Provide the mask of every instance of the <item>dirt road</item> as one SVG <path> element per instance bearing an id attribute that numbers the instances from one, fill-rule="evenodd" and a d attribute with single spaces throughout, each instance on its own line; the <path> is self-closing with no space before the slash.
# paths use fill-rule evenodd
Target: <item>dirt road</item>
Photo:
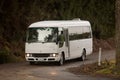
<path id="1" fill-rule="evenodd" d="M 26 62 L 20 63 L 12 63 L 0 65 L 0 80 L 116 80 L 118 79 L 114 79 L 102 77 L 92 77 L 88 75 L 75 75 L 66 71 L 67 68 L 79 66 L 83 64 L 83 62 L 82 61 L 74 60 L 70 60 L 72 61 L 68 61 L 64 64 L 66 65 L 60 66 L 55 65 L 57 64 L 49 63 L 43 63 L 36 65 L 30 65 Z M 115 55 L 115 53 L 112 49 L 112 51 L 108 51 L 102 52 L 102 60 L 109 59 L 114 59 Z M 86 61 L 85 59 L 85 64 L 90 63 L 96 62 L 97 61 L 98 53 L 94 53 L 86 58 L 88 59 Z"/>

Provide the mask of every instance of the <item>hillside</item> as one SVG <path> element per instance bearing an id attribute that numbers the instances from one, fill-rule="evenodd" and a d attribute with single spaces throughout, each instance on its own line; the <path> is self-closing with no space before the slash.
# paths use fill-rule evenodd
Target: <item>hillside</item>
<path id="1" fill-rule="evenodd" d="M 88 20 L 91 22 L 93 31 L 94 38 L 101 39 L 107 39 L 113 37 L 114 37 L 115 31 L 115 18 L 114 14 L 115 12 L 115 8 L 114 3 L 115 5 L 115 0 L 0 0 L 0 56 L 5 59 L 0 59 L 1 60 L 5 60 L 2 62 L 11 62 L 16 61 L 16 58 L 19 62 L 19 59 L 24 58 L 24 50 L 25 36 L 28 25 L 29 25 L 34 22 L 44 20 L 64 20 L 76 18 L 80 17 L 83 20 Z M 6 57 L 7 55 L 7 59 Z"/>

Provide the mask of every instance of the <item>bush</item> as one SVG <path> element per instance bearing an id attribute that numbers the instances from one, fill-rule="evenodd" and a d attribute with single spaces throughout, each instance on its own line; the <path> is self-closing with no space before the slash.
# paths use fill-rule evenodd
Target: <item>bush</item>
<path id="1" fill-rule="evenodd" d="M 3 50 L 1 51 L 0 52 L 0 64 L 7 63 L 8 62 L 8 58 L 9 56 L 8 51 L 4 50 Z"/>

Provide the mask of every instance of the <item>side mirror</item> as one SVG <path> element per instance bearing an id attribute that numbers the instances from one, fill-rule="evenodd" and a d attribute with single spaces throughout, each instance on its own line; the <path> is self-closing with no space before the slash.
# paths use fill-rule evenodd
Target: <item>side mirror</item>
<path id="1" fill-rule="evenodd" d="M 56 44 L 58 44 L 58 41 L 56 41 Z"/>
<path id="2" fill-rule="evenodd" d="M 60 36 L 58 36 L 56 42 L 56 44 L 58 44 L 60 40 Z"/>
<path id="3" fill-rule="evenodd" d="M 63 34 L 63 31 L 61 31 L 61 34 Z"/>

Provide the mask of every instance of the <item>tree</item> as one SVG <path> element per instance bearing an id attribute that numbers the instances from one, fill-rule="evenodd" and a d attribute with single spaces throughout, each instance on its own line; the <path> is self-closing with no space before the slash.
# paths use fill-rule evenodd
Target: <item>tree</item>
<path id="1" fill-rule="evenodd" d="M 120 73 L 120 0 L 116 0 L 116 4 L 115 5 L 116 9 L 115 13 L 116 25 L 116 71 L 119 71 Z"/>

